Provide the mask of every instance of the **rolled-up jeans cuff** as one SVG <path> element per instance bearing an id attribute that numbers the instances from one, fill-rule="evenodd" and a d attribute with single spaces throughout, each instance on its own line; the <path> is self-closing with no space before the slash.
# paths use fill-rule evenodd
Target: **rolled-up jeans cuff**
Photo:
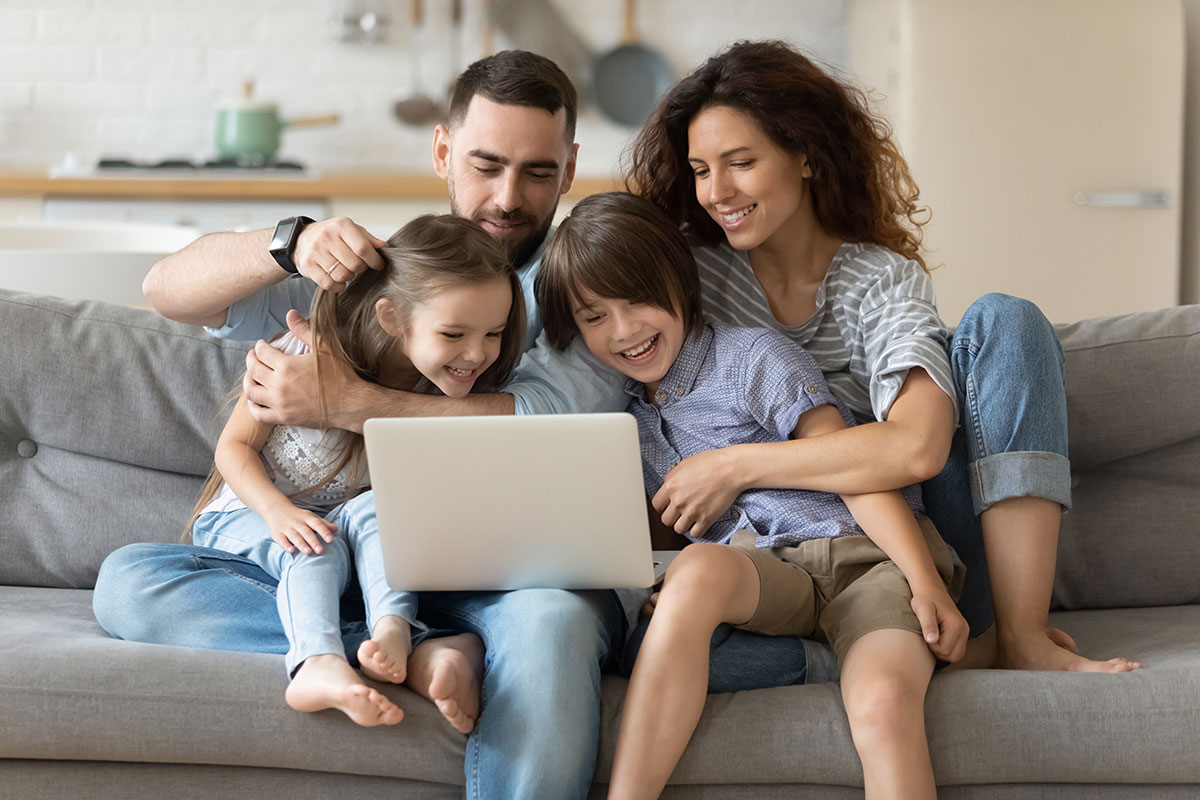
<path id="1" fill-rule="evenodd" d="M 970 465 L 972 499 L 976 514 L 981 514 L 996 502 L 1016 497 L 1033 496 L 1057 502 L 1066 510 L 1071 507 L 1070 460 L 1061 454 L 1043 451 L 1018 451 L 1001 453 L 982 458 Z"/>

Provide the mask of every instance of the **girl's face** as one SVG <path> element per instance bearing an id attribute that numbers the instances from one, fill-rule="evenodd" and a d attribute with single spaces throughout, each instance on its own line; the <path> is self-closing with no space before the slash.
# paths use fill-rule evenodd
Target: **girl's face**
<path id="1" fill-rule="evenodd" d="M 590 352 L 602 363 L 646 385 L 651 393 L 656 391 L 660 382 L 676 359 L 685 339 L 684 324 L 675 314 L 648 304 L 601 297 L 585 290 L 573 310 L 575 322 Z"/>
<path id="2" fill-rule="evenodd" d="M 388 300 L 380 300 L 379 321 L 386 331 L 398 339 L 394 354 L 396 370 L 404 370 L 410 364 L 449 397 L 462 397 L 467 395 L 480 375 L 495 362 L 499 355 L 512 300 L 509 280 L 498 278 L 496 280 L 448 287 L 417 306 L 406 320 L 400 321 Z"/>
<path id="3" fill-rule="evenodd" d="M 815 222 L 806 184 L 813 175 L 805 157 L 791 154 L 777 146 L 750 115 L 725 106 L 704 108 L 693 120 L 688 129 L 689 162 L 693 170 L 698 202 L 723 229 L 730 244 L 736 249 L 748 251 L 770 242 L 776 234 L 797 224 L 808 227 Z"/>

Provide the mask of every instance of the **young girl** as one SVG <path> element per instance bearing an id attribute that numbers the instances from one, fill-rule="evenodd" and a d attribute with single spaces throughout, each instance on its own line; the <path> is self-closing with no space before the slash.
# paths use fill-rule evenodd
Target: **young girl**
<path id="1" fill-rule="evenodd" d="M 252 558 L 278 580 L 277 605 L 290 645 L 285 661 L 292 680 L 285 696 L 290 707 L 307 712 L 336 707 L 360 725 L 395 724 L 403 712 L 382 694 L 366 686 L 348 662 L 340 633 L 339 599 L 348 584 L 352 559 L 364 597 L 370 636 L 356 652 L 364 675 L 379 681 L 402 683 L 434 701 L 458 731 L 469 732 L 478 713 L 478 696 L 465 683 L 478 682 L 482 668 L 482 642 L 472 634 L 462 634 L 455 651 L 469 655 L 465 664 L 421 657 L 426 649 L 443 649 L 447 639 L 423 641 L 429 632 L 415 617 L 416 597 L 386 585 L 361 436 L 347 431 L 259 425 L 249 415 L 244 395 L 238 402 L 217 443 L 214 472 L 194 512 L 190 529 L 194 543 Z M 501 384 L 515 362 L 523 337 L 524 313 L 520 285 L 502 250 L 481 228 L 456 216 L 423 216 L 406 225 L 380 250 L 386 268 L 366 271 L 339 294 L 317 290 L 311 309 L 313 345 L 349 365 L 360 377 L 390 387 L 464 396 L 474 388 L 492 389 Z M 287 332 L 273 343 L 288 353 L 306 352 L 305 345 Z"/>
<path id="2" fill-rule="evenodd" d="M 711 58 L 668 93 L 631 149 L 626 183 L 665 211 L 693 239 L 706 311 L 716 320 L 772 328 L 810 350 L 834 392 L 864 424 L 823 438 L 705 454 L 683 461 L 668 479 L 662 495 L 677 529 L 705 528 L 741 490 L 760 485 L 848 493 L 886 490 L 922 482 L 929 514 L 968 568 L 961 605 L 975 636 L 991 627 L 995 602 L 995 631 L 969 659 L 976 666 L 1121 672 L 1138 666 L 1125 660 L 1093 661 L 1078 655 L 1066 634 L 1046 628 L 1061 511 L 1071 503 L 1062 351 L 1052 327 L 1032 303 L 1003 295 L 985 295 L 966 312 L 951 340 L 940 322 L 920 246 L 926 211 L 886 122 L 872 114 L 863 93 L 837 80 L 781 41 L 740 42 Z"/>
<path id="3" fill-rule="evenodd" d="M 658 797 L 696 726 L 706 699 L 710 637 L 721 622 L 769 635 L 822 636 L 831 643 L 842 667 L 842 690 L 854 740 L 863 764 L 868 797 L 933 797 L 934 783 L 923 723 L 924 695 L 937 657 L 954 662 L 964 651 L 968 628 L 950 596 L 956 585 L 951 553 L 923 513 L 917 486 L 903 491 L 839 496 L 803 490 L 753 489 L 741 492 L 711 525 L 681 529 L 692 541 L 669 566 L 634 668 L 623 711 L 610 786 L 611 798 Z M 702 321 L 697 268 L 682 234 L 654 205 L 630 194 L 613 193 L 585 198 L 561 224 L 544 257 L 535 288 L 549 341 L 562 350 L 578 332 L 598 361 L 628 376 L 629 410 L 638 420 L 647 493 L 668 524 L 675 524 L 660 492 L 667 474 L 683 459 L 699 453 L 826 435 L 854 424 L 849 412 L 833 397 L 811 355 L 775 331 Z"/>

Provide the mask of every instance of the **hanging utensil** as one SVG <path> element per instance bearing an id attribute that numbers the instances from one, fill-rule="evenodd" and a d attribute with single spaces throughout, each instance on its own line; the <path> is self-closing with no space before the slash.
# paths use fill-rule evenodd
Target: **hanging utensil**
<path id="1" fill-rule="evenodd" d="M 444 107 L 424 92 L 421 78 L 419 41 L 424 25 L 424 10 L 422 0 L 412 0 L 412 24 L 409 40 L 412 86 L 411 93 L 408 97 L 397 102 L 394 107 L 394 114 L 404 124 L 416 126 L 428 125 L 442 118 Z"/>
<path id="2" fill-rule="evenodd" d="M 587 91 L 593 54 L 583 39 L 575 32 L 550 0 L 494 0 L 491 7 L 491 19 L 515 47 L 542 55 L 554 61 L 572 82 L 581 95 Z"/>
<path id="3" fill-rule="evenodd" d="M 593 69 L 593 89 L 596 103 L 607 117 L 618 124 L 633 127 L 641 125 L 658 102 L 674 83 L 672 71 L 660 53 L 640 43 L 635 22 L 635 0 L 623 0 L 623 19 L 621 44 L 605 53 L 596 60 Z"/>

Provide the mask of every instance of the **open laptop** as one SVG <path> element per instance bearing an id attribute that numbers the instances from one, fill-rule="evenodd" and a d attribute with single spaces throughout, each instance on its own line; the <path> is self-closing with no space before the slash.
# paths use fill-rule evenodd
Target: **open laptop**
<path id="1" fill-rule="evenodd" d="M 365 421 L 364 435 L 388 584 L 400 590 L 501 590 L 533 587 L 579 589 L 648 587 L 657 580 L 649 533 L 636 421 L 628 413 L 422 418 L 376 418 Z M 661 555 L 659 574 L 664 569 L 668 554 Z"/>

